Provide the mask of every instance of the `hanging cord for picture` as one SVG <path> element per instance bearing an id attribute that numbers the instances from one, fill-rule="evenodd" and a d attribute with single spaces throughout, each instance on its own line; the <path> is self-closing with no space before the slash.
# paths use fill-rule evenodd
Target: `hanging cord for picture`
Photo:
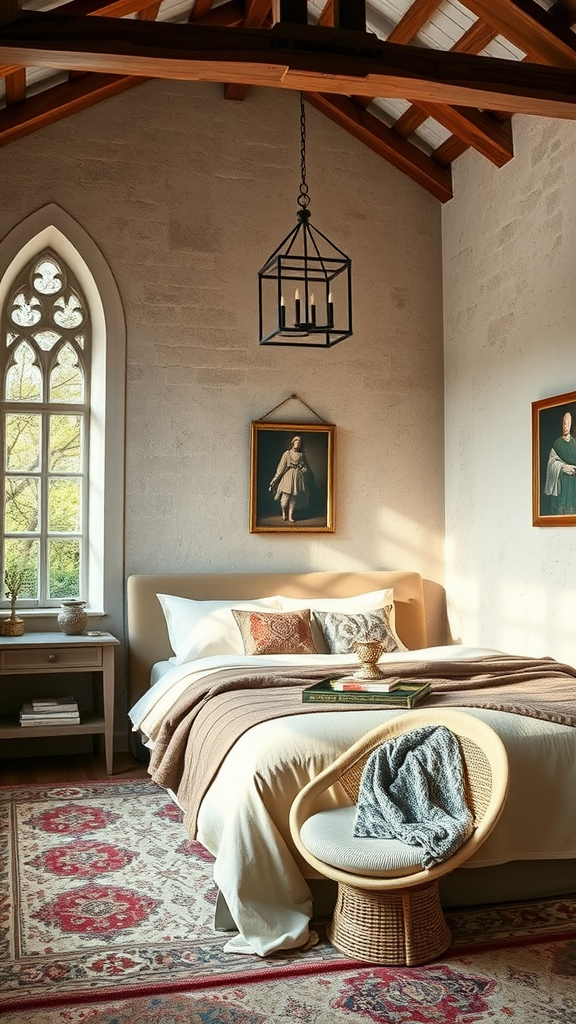
<path id="1" fill-rule="evenodd" d="M 294 393 L 284 400 L 265 414 L 259 418 L 257 422 L 260 422 L 264 420 L 290 401 L 295 400 L 299 402 L 304 406 L 322 423 L 328 423 L 328 421 L 323 418 L 307 403 L 296 394 Z"/>

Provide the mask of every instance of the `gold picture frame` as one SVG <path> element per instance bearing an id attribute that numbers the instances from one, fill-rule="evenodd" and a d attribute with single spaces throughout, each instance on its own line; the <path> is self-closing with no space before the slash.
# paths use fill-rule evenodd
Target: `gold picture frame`
<path id="1" fill-rule="evenodd" d="M 251 424 L 250 451 L 250 533 L 335 533 L 334 483 L 335 429 L 334 424 L 268 423 L 254 420 Z"/>
<path id="2" fill-rule="evenodd" d="M 576 391 L 532 402 L 532 445 L 533 467 L 532 475 L 533 525 L 545 527 L 576 526 Z"/>

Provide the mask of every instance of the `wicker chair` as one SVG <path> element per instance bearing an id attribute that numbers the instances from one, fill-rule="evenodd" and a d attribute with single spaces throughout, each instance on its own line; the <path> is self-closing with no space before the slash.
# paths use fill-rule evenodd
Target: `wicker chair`
<path id="1" fill-rule="evenodd" d="M 373 963 L 397 965 L 425 964 L 444 953 L 452 939 L 440 904 L 439 878 L 461 865 L 474 854 L 492 831 L 502 812 L 508 788 L 508 761 L 504 745 L 494 730 L 483 721 L 465 712 L 440 709 L 416 709 L 388 721 L 366 735 L 303 788 L 291 807 L 290 828 L 293 841 L 305 860 L 320 874 L 338 881 L 338 895 L 327 935 L 334 946 L 346 955 Z M 352 838 L 352 827 L 362 771 L 369 754 L 384 741 L 430 723 L 445 726 L 457 736 L 463 760 L 466 802 L 473 815 L 475 829 L 469 839 L 449 858 L 427 870 L 421 864 L 417 849 L 394 840 Z"/>

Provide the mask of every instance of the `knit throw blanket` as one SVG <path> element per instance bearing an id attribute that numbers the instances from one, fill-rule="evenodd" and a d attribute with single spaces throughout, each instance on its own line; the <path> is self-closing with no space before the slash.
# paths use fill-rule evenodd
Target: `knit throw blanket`
<path id="1" fill-rule="evenodd" d="M 423 848 L 422 864 L 426 869 L 450 857 L 469 837 L 473 830 L 473 819 L 464 797 L 463 767 L 459 745 L 455 735 L 443 726 L 425 726 L 387 741 L 374 750 L 368 758 L 361 777 L 353 836 L 397 839 L 409 845 Z"/>

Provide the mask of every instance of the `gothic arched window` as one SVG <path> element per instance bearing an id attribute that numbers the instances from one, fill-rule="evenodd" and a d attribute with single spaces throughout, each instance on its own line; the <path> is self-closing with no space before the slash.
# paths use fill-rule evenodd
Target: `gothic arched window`
<path id="1" fill-rule="evenodd" d="M 3 457 L 3 526 L 2 565 L 9 578 L 21 577 L 20 599 L 45 608 L 65 597 L 85 597 L 88 586 L 88 550 L 91 330 L 89 308 L 78 282 L 62 258 L 49 249 L 42 251 L 21 270 L 10 286 L 2 306 L 0 351 Z"/>

